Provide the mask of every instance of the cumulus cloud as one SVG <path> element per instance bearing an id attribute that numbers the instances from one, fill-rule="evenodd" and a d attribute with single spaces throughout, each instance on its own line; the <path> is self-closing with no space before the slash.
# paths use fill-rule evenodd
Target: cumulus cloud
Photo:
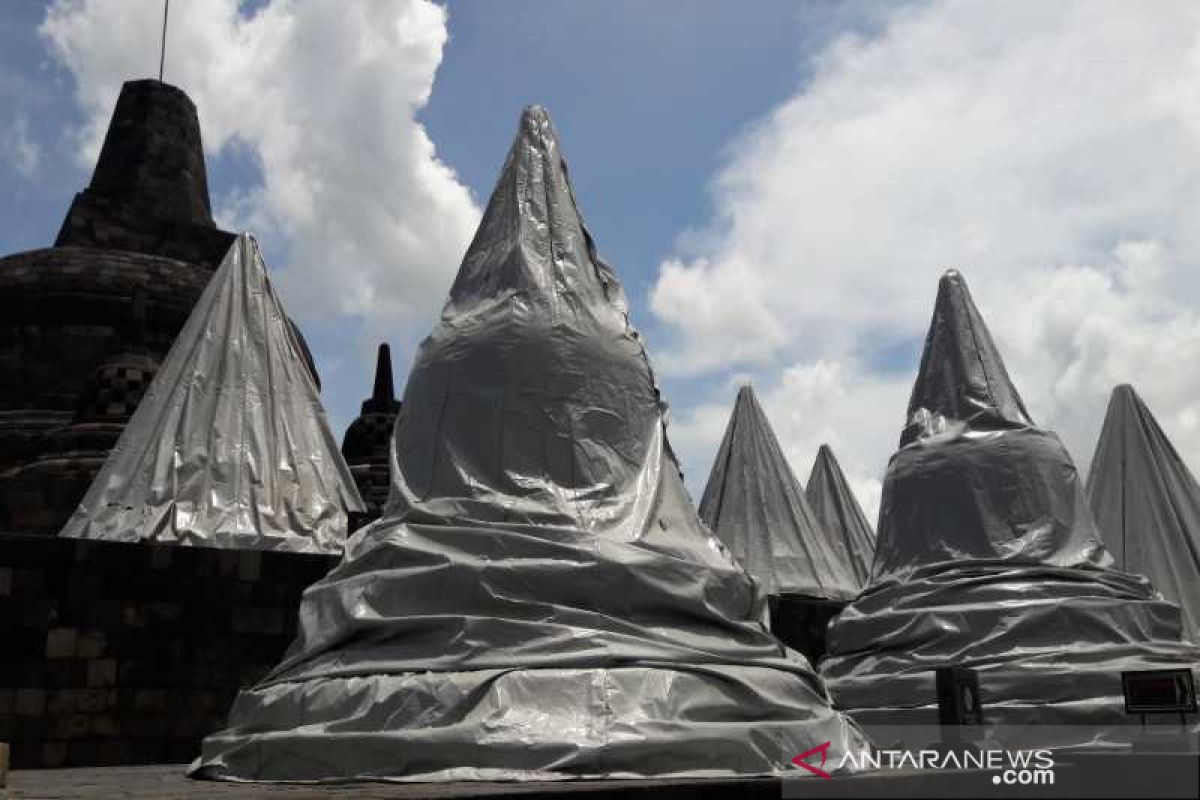
<path id="1" fill-rule="evenodd" d="M 819 52 L 805 85 L 731 144 L 731 157 L 713 182 L 714 217 L 703 229 L 684 233 L 651 294 L 652 309 L 673 333 L 672 346 L 658 355 L 665 372 L 695 375 L 750 368 L 759 376 L 766 404 L 798 467 L 810 463 L 815 442 L 828 437 L 847 454 L 845 468 L 865 491 L 881 476 L 899 434 L 920 340 L 928 323 L 938 275 L 947 265 L 962 268 L 1036 420 L 1059 430 L 1082 468 L 1087 469 L 1110 387 L 1122 381 L 1137 385 L 1187 458 L 1200 469 L 1200 375 L 1188 367 L 1200 353 L 1200 226 L 1194 199 L 1200 195 L 1200 6 L 1189 2 L 1157 2 L 1152 14 L 1136 4 L 1081 0 L 1055 3 L 929 2 L 897 8 L 872 37 L 843 36 Z M 680 408 L 677 440 L 701 435 L 695 425 L 708 411 Z M 710 400 L 727 410 L 729 396 Z M 700 448 L 681 440 L 681 451 Z"/>
<path id="2" fill-rule="evenodd" d="M 434 146 L 414 114 L 427 102 L 447 38 L 446 10 L 426 0 L 314 0 L 302 3 L 270 0 L 247 12 L 237 0 L 209 0 L 171 5 L 165 79 L 186 90 L 197 104 L 208 154 L 234 150 L 258 168 L 233 187 L 217 187 L 216 212 L 223 225 L 248 228 L 286 250 L 286 271 L 278 274 L 292 312 L 311 320 L 330 314 L 354 314 L 371 331 L 395 332 L 415 323 L 423 325 L 440 305 L 480 214 L 468 191 L 437 157 Z M 121 82 L 157 73 L 161 0 L 55 0 L 40 30 L 53 56 L 73 74 L 87 124 L 77 133 L 79 160 L 89 166 L 97 155 Z"/>

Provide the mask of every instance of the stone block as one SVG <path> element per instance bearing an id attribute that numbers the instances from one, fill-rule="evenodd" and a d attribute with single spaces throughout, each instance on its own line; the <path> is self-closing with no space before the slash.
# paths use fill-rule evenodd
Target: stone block
<path id="1" fill-rule="evenodd" d="M 103 655 L 106 648 L 107 638 L 104 632 L 100 630 L 88 630 L 78 633 L 76 640 L 76 655 L 83 659 L 95 659 Z"/>
<path id="2" fill-rule="evenodd" d="M 91 716 L 90 719 L 89 729 L 92 735 L 100 737 L 116 737 L 120 735 L 120 729 L 117 721 L 113 716 L 107 715 Z"/>
<path id="3" fill-rule="evenodd" d="M 87 661 L 87 683 L 89 687 L 103 687 L 116 685 L 117 679 L 117 663 L 115 659 L 95 659 Z"/>
<path id="4" fill-rule="evenodd" d="M 242 581 L 257 581 L 260 575 L 261 557 L 261 551 L 241 551 L 239 555 L 238 578 Z"/>
<path id="5" fill-rule="evenodd" d="M 87 736 L 90 728 L 89 717 L 81 714 L 69 714 L 55 717 L 50 720 L 50 737 L 54 739 L 71 740 Z"/>
<path id="6" fill-rule="evenodd" d="M 133 698 L 133 710 L 141 712 L 166 712 L 168 705 L 168 694 L 166 690 L 160 689 L 145 689 L 136 691 Z"/>
<path id="7" fill-rule="evenodd" d="M 46 711 L 47 694 L 45 690 L 30 688 L 18 688 L 15 693 L 14 704 L 14 711 L 16 715 L 26 717 L 41 717 Z"/>
<path id="8" fill-rule="evenodd" d="M 9 768 L 9 746 L 4 743 L 0 743 L 0 788 L 7 786 L 7 780 Z"/>
<path id="9" fill-rule="evenodd" d="M 49 741 L 44 744 L 42 750 L 42 761 L 41 766 L 52 768 L 64 766 L 66 761 L 68 749 L 66 741 Z"/>
<path id="10" fill-rule="evenodd" d="M 76 652 L 77 631 L 72 628 L 52 628 L 47 632 L 45 654 L 48 659 L 64 659 L 74 657 Z"/>
<path id="11" fill-rule="evenodd" d="M 13 571 L 11 567 L 0 567 L 0 597 L 7 597 L 12 593 L 13 579 Z"/>

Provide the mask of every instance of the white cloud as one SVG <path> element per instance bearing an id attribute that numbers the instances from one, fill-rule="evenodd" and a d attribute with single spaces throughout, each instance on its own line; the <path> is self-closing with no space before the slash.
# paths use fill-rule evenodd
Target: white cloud
<path id="1" fill-rule="evenodd" d="M 811 80 L 732 144 L 730 160 L 713 182 L 715 216 L 705 228 L 681 234 L 678 254 L 663 264 L 651 307 L 674 331 L 673 348 L 657 353 L 665 372 L 715 374 L 752 365 L 760 376 L 769 412 L 797 467 L 808 466 L 816 441 L 828 437 L 860 488 L 881 476 L 900 430 L 915 362 L 886 355 L 924 335 L 942 268 L 961 267 L 1035 419 L 1060 431 L 1082 469 L 1087 467 L 1111 386 L 1124 381 L 1136 385 L 1188 459 L 1200 469 L 1200 374 L 1190 368 L 1200 354 L 1200 214 L 1200 4 L 1157 2 L 1152 12 L 1137 4 L 1080 0 L 1051 3 L 930 2 L 897 10 L 870 40 L 849 35 L 831 43 L 816 59 Z M 699 449 L 686 422 L 709 413 L 702 407 L 675 412 L 683 421 L 674 436 L 682 452 Z M 710 399 L 727 411 L 732 396 Z"/>
<path id="2" fill-rule="evenodd" d="M 22 114 L 17 114 L 0 134 L 0 154 L 10 167 L 26 179 L 34 177 L 41 163 L 42 152 L 40 145 L 30 137 L 28 118 Z"/>
<path id="3" fill-rule="evenodd" d="M 414 114 L 427 102 L 447 38 L 446 10 L 426 0 L 269 1 L 248 15 L 236 0 L 172 3 L 165 79 L 186 90 L 197 104 L 206 148 L 211 155 L 229 147 L 245 147 L 262 172 L 214 198 L 222 223 L 250 228 L 273 244 L 285 244 L 288 268 L 278 276 L 292 311 L 304 319 L 339 313 L 360 316 L 371 333 L 423 329 L 440 305 L 480 215 L 468 191 L 437 157 L 432 143 Z M 40 30 L 52 53 L 75 76 L 77 99 L 87 115 L 87 126 L 78 133 L 80 161 L 90 166 L 97 154 L 121 82 L 157 73 L 162 0 L 55 0 Z"/>

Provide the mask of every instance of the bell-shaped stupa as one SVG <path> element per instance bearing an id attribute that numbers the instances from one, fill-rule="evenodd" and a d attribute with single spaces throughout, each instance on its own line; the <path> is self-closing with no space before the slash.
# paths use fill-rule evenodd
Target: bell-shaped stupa
<path id="1" fill-rule="evenodd" d="M 121 541 L 153 541 L 226 548 L 338 553 L 347 533 L 347 511 L 362 511 L 362 502 L 326 420 L 316 385 L 294 331 L 273 290 L 256 243 L 247 233 L 238 237 L 205 290 L 101 470 L 60 536 Z"/>
<path id="2" fill-rule="evenodd" d="M 1087 494 L 1103 540 L 1121 569 L 1145 575 L 1165 598 L 1181 606 L 1185 637 L 1200 643 L 1200 486 L 1146 405 L 1130 385 L 1120 385 L 1113 390 L 1103 427 L 1091 464 L 1087 484 Z"/>
<path id="3" fill-rule="evenodd" d="M 422 345 L 409 378 L 392 443 L 392 494 L 382 519 L 353 535 L 341 564 L 304 594 L 297 639 L 278 668 L 235 700 L 227 729 L 206 738 L 195 775 L 261 781 L 554 779 L 592 777 L 760 774 L 792 769 L 791 758 L 828 742 L 830 760 L 865 744 L 859 729 L 830 707 L 823 686 L 806 662 L 785 650 L 761 625 L 765 596 L 698 520 L 665 437 L 664 409 L 641 340 L 629 321 L 622 289 L 613 271 L 600 260 L 580 217 L 553 127 L 544 109 L 528 109 L 437 327 Z"/>
<path id="4" fill-rule="evenodd" d="M 1200 650 L 1181 641 L 1179 607 L 1162 600 L 1145 578 L 1115 570 L 1098 534 L 1073 463 L 1057 436 L 1032 423 L 960 275 L 952 270 L 943 276 L 900 447 L 889 463 L 884 483 L 877 548 L 870 585 L 828 628 L 828 658 L 820 665 L 838 705 L 866 724 L 937 724 L 934 669 L 945 666 L 969 667 L 978 671 L 985 722 L 999 727 L 1001 741 L 1023 745 L 1060 746 L 1129 741 L 1138 722 L 1124 711 L 1121 671 L 1198 666 Z"/>
<path id="5" fill-rule="evenodd" d="M 860 588 L 868 582 L 875 551 L 875 534 L 852 491 L 829 445 L 821 444 L 806 486 L 806 497 L 818 521 L 830 535 L 844 547 L 849 556 L 849 563 Z"/>
<path id="6" fill-rule="evenodd" d="M 740 389 L 698 510 L 701 518 L 770 595 L 790 595 L 847 601 L 857 595 L 861 584 L 854 576 L 847 550 L 819 524 L 751 387 L 747 385 Z"/>
<path id="7" fill-rule="evenodd" d="M 352 530 L 378 518 L 387 501 L 390 490 L 389 471 L 390 444 L 401 402 L 395 398 L 391 358 L 389 345 L 383 342 L 379 347 L 372 395 L 362 403 L 360 413 L 346 430 L 342 445 L 342 453 L 348 464 L 367 510 L 355 516 L 352 522 Z"/>

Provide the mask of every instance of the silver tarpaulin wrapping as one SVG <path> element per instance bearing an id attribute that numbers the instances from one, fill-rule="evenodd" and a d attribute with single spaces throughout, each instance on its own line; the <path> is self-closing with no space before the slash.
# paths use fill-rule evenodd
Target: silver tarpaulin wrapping
<path id="1" fill-rule="evenodd" d="M 149 540 L 210 547 L 334 553 L 341 551 L 347 532 L 347 511 L 362 510 L 362 502 L 328 425 L 314 381 L 293 328 L 276 297 L 254 239 L 243 233 L 233 244 L 196 305 L 128 425 L 76 511 L 59 535 L 68 537 L 129 541 Z"/>
<path id="2" fill-rule="evenodd" d="M 841 543 L 849 555 L 849 561 L 860 589 L 868 581 L 875 551 L 875 533 L 860 507 L 830 447 L 822 443 L 810 474 L 806 489 L 806 495 L 815 516 L 829 534 Z"/>
<path id="3" fill-rule="evenodd" d="M 838 705 L 868 725 L 937 723 L 934 668 L 955 665 L 978 670 L 986 721 L 1018 731 L 1024 745 L 1061 746 L 1127 741 L 1136 732 L 1124 710 L 1120 671 L 1200 666 L 1200 650 L 1180 641 L 1179 607 L 1162 600 L 1145 578 L 1116 570 L 1100 542 L 1072 461 L 1056 435 L 1036 428 L 1025 410 L 959 273 L 944 275 L 899 451 L 892 457 L 885 477 L 876 556 L 870 587 L 829 626 L 827 658 L 820 664 Z"/>
<path id="4" fill-rule="evenodd" d="M 842 539 L 834 537 L 820 525 L 790 467 L 751 386 L 741 387 L 699 506 L 700 517 L 770 595 L 785 594 L 847 601 L 857 595 L 862 583 L 854 575 L 851 556 Z"/>
<path id="5" fill-rule="evenodd" d="M 1087 494 L 1104 542 L 1120 568 L 1147 576 L 1165 598 L 1181 606 L 1186 637 L 1200 643 L 1200 486 L 1133 387 L 1124 385 L 1114 388 L 1087 481 Z"/>
<path id="6" fill-rule="evenodd" d="M 822 684 L 805 660 L 785 650 L 760 624 L 765 598 L 696 517 L 665 437 L 664 409 L 640 338 L 629 322 L 622 290 L 583 226 L 549 117 L 536 106 L 524 112 L 517 137 L 438 324 L 419 350 L 406 389 L 392 444 L 392 494 L 382 519 L 351 537 L 342 564 L 304 594 L 297 638 L 283 662 L 258 685 L 239 693 L 225 729 L 207 738 L 193 774 L 214 778 L 267 781 L 556 779 L 582 777 L 762 774 L 791 768 L 792 757 L 828 742 L 830 759 L 865 744 L 858 728 L 830 707 Z"/>

